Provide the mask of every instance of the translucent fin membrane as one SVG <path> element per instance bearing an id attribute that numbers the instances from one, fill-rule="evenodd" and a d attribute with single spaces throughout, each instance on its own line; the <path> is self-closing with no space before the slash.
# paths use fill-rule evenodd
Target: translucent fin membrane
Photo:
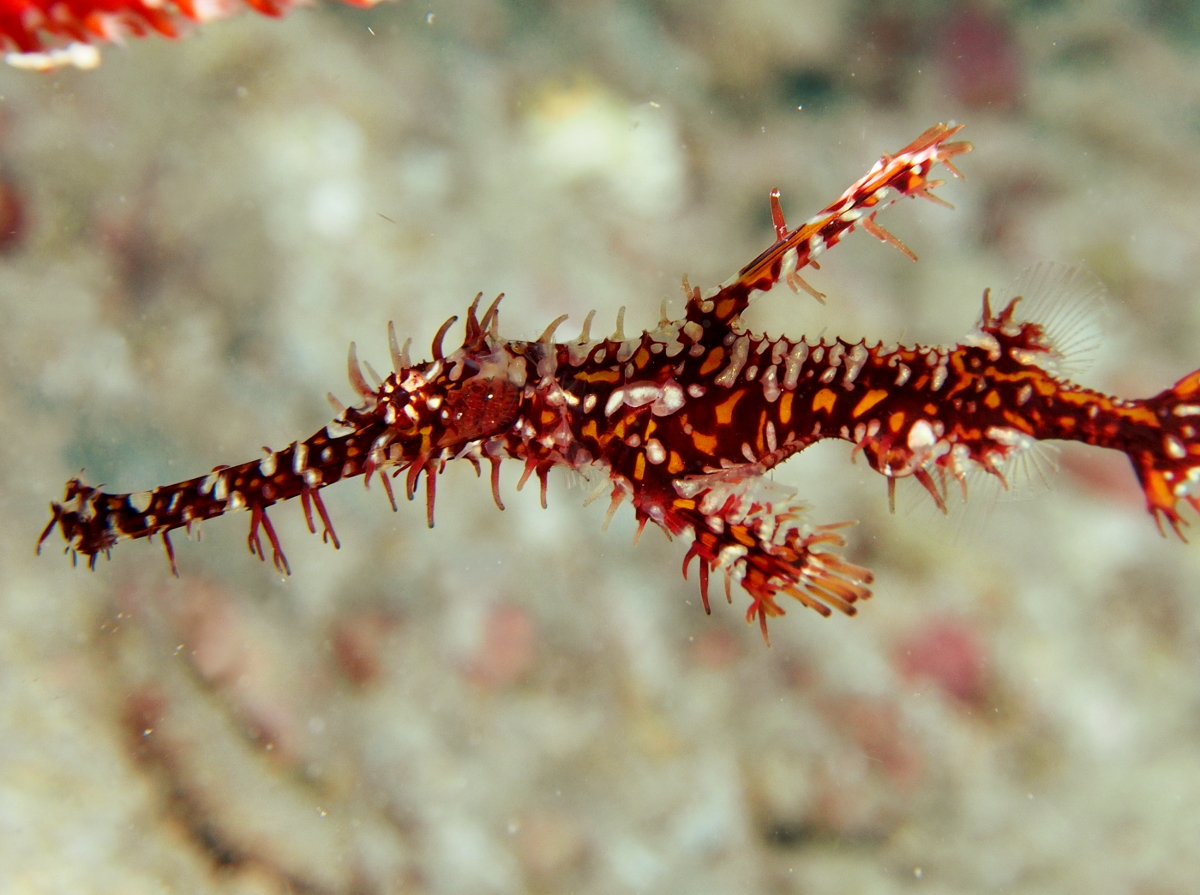
<path id="1" fill-rule="evenodd" d="M 1020 297 L 1015 319 L 1038 324 L 1049 346 L 1048 364 L 1038 364 L 1058 375 L 1078 375 L 1091 367 L 1103 342 L 1108 318 L 1105 300 L 1106 288 L 1090 269 L 1083 265 L 1067 265 L 1051 262 L 1041 262 L 1023 271 L 1004 292 L 1002 300 L 995 305 L 1002 308 L 1011 299 Z"/>
<path id="2" fill-rule="evenodd" d="M 1033 499 L 1053 489 L 1059 466 L 1060 449 L 1052 443 L 1030 440 L 1014 448 L 1008 457 L 996 462 L 993 471 L 971 462 L 961 481 L 943 467 L 934 464 L 927 471 L 944 504 L 945 510 L 938 506 L 929 491 L 913 476 L 893 480 L 897 488 L 896 510 L 921 525 L 948 526 L 954 533 L 953 543 L 970 543 L 981 535 L 997 503 Z"/>

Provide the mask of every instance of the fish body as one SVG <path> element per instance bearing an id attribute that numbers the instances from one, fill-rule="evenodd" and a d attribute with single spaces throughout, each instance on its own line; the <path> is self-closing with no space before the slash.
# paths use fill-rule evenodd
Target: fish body
<path id="1" fill-rule="evenodd" d="M 536 341 L 505 340 L 498 335 L 498 299 L 480 315 L 478 295 L 467 313 L 463 343 L 447 354 L 441 344 L 452 320 L 434 338 L 431 361 L 414 364 L 389 330 L 394 371 L 375 387 L 365 380 L 351 347 L 349 376 L 361 400 L 311 437 L 247 463 L 139 494 L 106 494 L 72 478 L 38 546 L 58 527 L 71 551 L 94 560 L 121 540 L 161 535 L 174 568 L 169 532 L 239 509 L 251 512 L 249 549 L 265 559 L 264 535 L 279 571 L 289 570 L 266 509 L 299 496 L 311 529 L 338 543 L 319 492 L 343 478 L 378 476 L 392 498 L 391 477 L 404 474 L 405 493 L 412 500 L 424 475 L 429 525 L 433 525 L 437 476 L 452 459 L 490 467 L 493 496 L 500 509 L 499 472 L 503 460 L 523 461 L 522 485 L 536 473 L 545 505 L 547 475 L 554 467 L 570 467 L 610 493 L 612 512 L 629 499 L 638 518 L 690 543 L 683 570 L 696 558 L 706 610 L 708 578 L 716 570 L 748 592 L 747 621 L 759 621 L 765 638 L 768 618 L 783 614 L 782 594 L 827 616 L 833 608 L 852 615 L 858 602 L 870 596 L 871 572 L 840 557 L 845 524 L 811 525 L 793 491 L 771 483 L 763 474 L 819 439 L 844 440 L 890 483 L 913 476 L 944 510 L 952 487 L 965 489 L 972 473 L 1005 478 L 1012 462 L 1045 440 L 1074 440 L 1128 454 L 1155 519 L 1180 533 L 1182 502 L 1200 508 L 1200 370 L 1152 399 L 1124 400 L 1079 387 L 1063 375 L 1073 358 L 1090 347 L 1088 300 L 1038 313 L 1032 294 L 1015 294 L 995 310 L 986 291 L 977 328 L 958 346 L 888 346 L 844 339 L 773 338 L 748 331 L 741 317 L 752 300 L 781 281 L 821 298 L 799 273 L 858 226 L 912 254 L 874 219 L 879 210 L 904 195 L 934 199 L 931 171 L 971 148 L 952 139 L 960 127 L 937 125 L 893 156 L 885 156 L 841 197 L 799 228 L 788 230 L 775 193 L 771 196 L 776 242 L 723 286 L 705 293 L 683 282 L 687 303 L 683 316 L 633 336 L 590 337 L 591 316 L 576 341 L 554 341 L 559 319 Z M 1028 292 L 1095 291 L 1076 271 L 1051 265 L 1035 269 Z"/>

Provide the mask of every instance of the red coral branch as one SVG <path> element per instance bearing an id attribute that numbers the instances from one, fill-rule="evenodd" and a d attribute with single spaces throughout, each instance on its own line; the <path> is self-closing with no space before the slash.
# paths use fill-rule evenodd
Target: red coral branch
<path id="1" fill-rule="evenodd" d="M 280 17 L 304 0 L 135 0 L 0 0 L 0 46 L 9 51 L 7 61 L 19 67 L 43 70 L 67 64 L 93 68 L 100 60 L 94 45 L 157 33 L 169 38 L 180 37 L 191 23 L 201 23 L 231 16 L 247 6 L 264 15 Z M 342 0 L 352 5 L 369 8 L 379 0 Z"/>

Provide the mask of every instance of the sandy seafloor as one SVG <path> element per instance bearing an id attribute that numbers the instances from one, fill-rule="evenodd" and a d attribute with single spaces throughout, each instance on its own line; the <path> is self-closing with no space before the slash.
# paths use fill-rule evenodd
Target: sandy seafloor
<path id="1" fill-rule="evenodd" d="M 502 514 L 469 467 L 446 469 L 431 532 L 420 501 L 391 514 L 381 491 L 348 482 L 324 492 L 343 545 L 337 552 L 306 533 L 298 506 L 273 511 L 295 574 L 286 581 L 245 552 L 246 515 L 206 523 L 201 543 L 176 536 L 181 578 L 173 579 L 158 543 L 124 543 L 92 573 L 62 557 L 57 534 L 38 558 L 33 544 L 69 475 L 134 492 L 242 461 L 316 431 L 328 419 L 327 390 L 346 400 L 345 346 L 385 368 L 388 319 L 423 352 L 438 325 L 478 293 L 506 292 L 501 332 L 529 339 L 564 312 L 571 332 L 594 307 L 600 331 L 628 304 L 627 330 L 654 324 L 664 295 L 680 310 L 679 275 L 705 287 L 722 281 L 772 241 L 766 193 L 778 185 L 791 218 L 804 220 L 888 152 L 937 121 L 960 120 L 976 147 L 941 193 L 957 210 L 907 201 L 882 221 L 922 257 L 918 264 L 859 232 L 808 276 L 830 298 L 826 307 L 782 289 L 759 303 L 751 322 L 770 331 L 953 343 L 975 322 L 984 286 L 1000 288 L 1036 261 L 1086 262 L 1109 285 L 1109 338 L 1084 384 L 1130 396 L 1152 395 L 1200 364 L 1200 26 L 1185 4 L 1049 2 L 987 7 L 759 0 L 559 3 L 442 0 L 359 11 L 324 5 L 275 21 L 249 15 L 206 27 L 187 41 L 146 40 L 107 50 L 96 72 L 0 73 L 0 170 L 24 214 L 0 268 L 0 888 L 9 893 L 1126 893 L 1172 895 L 1200 888 L 1200 549 L 1158 535 L 1123 458 L 1084 448 L 1066 450 L 1050 491 L 1032 500 L 971 506 L 964 536 L 929 512 L 888 514 L 883 481 L 837 442 L 805 452 L 774 475 L 812 500 L 814 522 L 859 519 L 847 556 L 875 570 L 875 597 L 856 618 L 822 619 L 798 606 L 773 624 L 770 650 L 743 620 L 744 594 L 706 616 L 679 567 L 685 548 L 650 530 L 635 549 L 627 506 L 602 535 L 605 503 L 552 474 L 548 510 L 505 469 Z"/>

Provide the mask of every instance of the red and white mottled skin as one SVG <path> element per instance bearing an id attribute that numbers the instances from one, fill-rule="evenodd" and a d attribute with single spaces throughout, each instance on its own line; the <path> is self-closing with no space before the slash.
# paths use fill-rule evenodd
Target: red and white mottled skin
<path id="1" fill-rule="evenodd" d="M 441 348 L 450 320 L 433 339 L 433 361 L 413 365 L 389 331 L 395 371 L 376 389 L 366 384 L 351 348 L 349 378 L 363 400 L 308 439 L 254 461 L 137 495 L 106 495 L 73 478 L 41 540 L 59 526 L 70 550 L 94 560 L 119 540 L 161 534 L 174 565 L 168 532 L 234 510 L 251 510 L 250 549 L 265 559 L 260 533 L 265 533 L 280 572 L 289 569 L 266 511 L 273 503 L 299 496 L 313 531 L 315 506 L 327 538 L 338 544 L 319 492 L 340 479 L 378 473 L 391 498 L 390 476 L 405 472 L 409 499 L 425 474 L 428 521 L 432 527 L 437 475 L 450 459 L 490 464 L 493 494 L 500 509 L 498 469 L 505 458 L 524 461 L 521 485 L 536 472 L 544 495 L 549 470 L 564 465 L 612 490 L 611 511 L 630 498 L 639 520 L 691 541 L 683 569 L 697 556 L 706 609 L 708 575 L 718 568 L 750 594 L 747 621 L 782 615 L 777 596 L 783 593 L 828 616 L 832 607 L 853 615 L 855 602 L 870 596 L 871 574 L 837 555 L 843 524 L 809 526 L 792 492 L 768 482 L 763 473 L 822 438 L 846 439 L 887 479 L 914 476 L 943 508 L 949 477 L 961 483 L 974 468 L 1001 476 L 1004 463 L 1041 439 L 1070 439 L 1125 451 L 1133 462 L 1152 512 L 1179 530 L 1178 501 L 1197 503 L 1200 445 L 1192 420 L 1200 415 L 1200 372 L 1152 399 L 1125 401 L 1077 387 L 1054 373 L 1062 355 L 1047 328 L 1018 316 L 1019 296 L 994 314 L 986 293 L 979 329 L 959 347 L 886 347 L 861 341 L 772 338 L 748 333 L 740 317 L 754 297 L 781 281 L 819 296 L 797 273 L 858 226 L 912 254 L 874 221 L 878 211 L 902 195 L 932 198 L 931 168 L 971 148 L 949 140 L 960 128 L 938 124 L 894 156 L 886 156 L 835 202 L 796 230 L 788 231 L 774 193 L 771 204 L 778 240 L 728 282 L 706 295 L 684 283 L 688 299 L 685 316 L 633 337 L 590 338 L 591 316 L 574 342 L 553 342 L 557 319 L 536 342 L 499 338 L 496 301 L 479 317 L 478 296 L 468 311 L 464 343 L 448 355 Z"/>

